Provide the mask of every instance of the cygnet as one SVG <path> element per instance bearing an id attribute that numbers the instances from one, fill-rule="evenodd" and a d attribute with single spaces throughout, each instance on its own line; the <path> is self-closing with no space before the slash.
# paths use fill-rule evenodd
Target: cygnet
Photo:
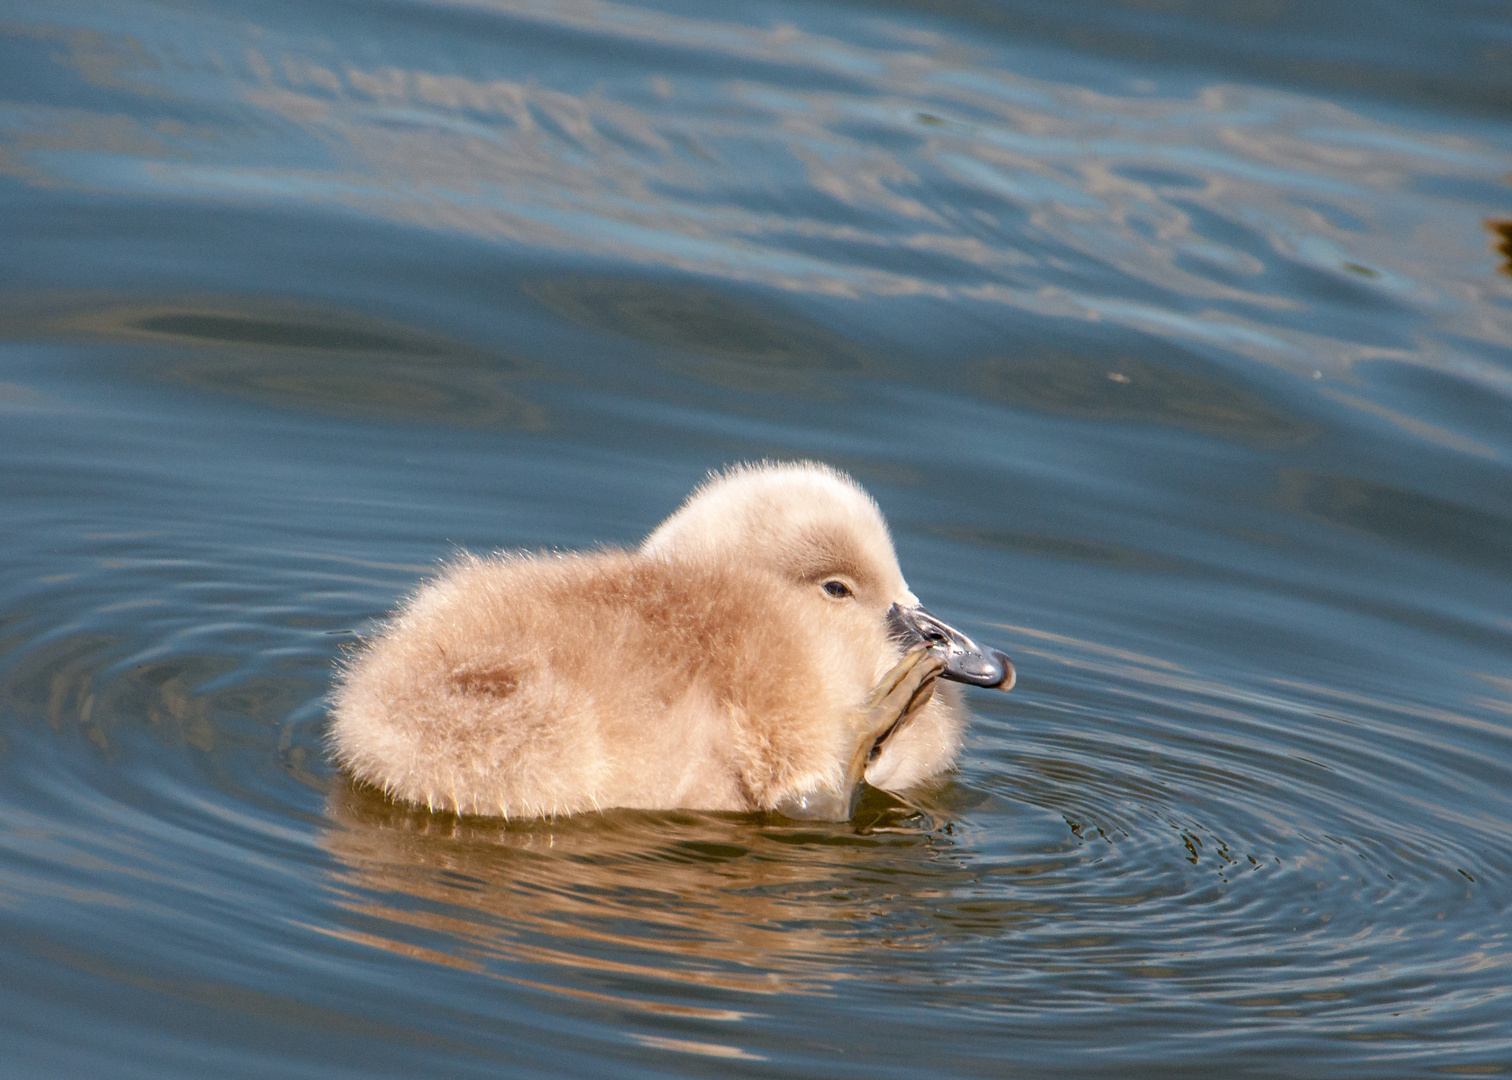
<path id="1" fill-rule="evenodd" d="M 356 778 L 399 800 L 463 814 L 537 818 L 619 807 L 777 813 L 838 820 L 850 817 L 861 782 L 901 792 L 952 766 L 966 718 L 958 690 L 939 678 L 1008 690 L 1015 680 L 1012 663 L 925 612 L 903 578 L 884 518 L 875 502 L 851 478 L 825 465 L 805 462 L 738 466 L 712 477 L 636 549 L 461 556 L 415 593 L 379 632 L 343 663 L 334 695 L 330 741 L 336 759 Z"/>

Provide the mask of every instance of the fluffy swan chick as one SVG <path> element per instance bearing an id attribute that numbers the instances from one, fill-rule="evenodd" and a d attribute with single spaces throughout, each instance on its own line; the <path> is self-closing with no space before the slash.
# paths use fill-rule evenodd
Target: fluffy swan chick
<path id="1" fill-rule="evenodd" d="M 965 717 L 956 688 L 935 683 L 948 666 L 907 620 L 921 609 L 902 576 L 884 519 L 874 501 L 849 477 L 821 464 L 738 466 L 708 480 L 636 550 L 606 548 L 583 553 L 462 556 L 414 594 L 378 634 L 343 664 L 334 696 L 330 741 L 336 758 L 352 775 L 397 799 L 465 814 L 535 817 L 621 807 L 781 812 L 812 817 L 848 818 L 860 777 L 881 788 L 903 790 L 951 766 Z"/>

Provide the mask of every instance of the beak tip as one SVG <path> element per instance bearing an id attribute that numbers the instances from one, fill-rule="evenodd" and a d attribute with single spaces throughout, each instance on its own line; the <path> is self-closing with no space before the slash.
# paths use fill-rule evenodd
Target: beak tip
<path id="1" fill-rule="evenodd" d="M 991 650 L 992 654 L 1001 665 L 1004 672 L 1003 678 L 995 688 L 1005 692 L 1011 690 L 1016 684 L 1016 669 L 1012 661 L 1004 654 L 996 650 Z"/>

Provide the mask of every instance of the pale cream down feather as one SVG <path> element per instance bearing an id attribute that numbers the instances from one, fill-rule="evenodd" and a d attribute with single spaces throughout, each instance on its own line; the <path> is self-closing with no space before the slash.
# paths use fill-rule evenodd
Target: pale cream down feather
<path id="1" fill-rule="evenodd" d="M 352 775 L 399 800 L 466 814 L 536 817 L 620 807 L 782 812 L 840 818 L 849 815 L 859 772 L 874 786 L 902 791 L 952 766 L 965 717 L 958 690 L 934 681 L 944 664 L 916 646 L 908 655 L 889 622 L 890 611 L 921 608 L 902 576 L 884 518 L 874 501 L 849 477 L 822 464 L 741 465 L 711 478 L 635 550 L 605 549 L 582 553 L 462 556 L 416 592 L 392 619 L 344 664 L 334 696 L 330 741 L 336 758 Z"/>

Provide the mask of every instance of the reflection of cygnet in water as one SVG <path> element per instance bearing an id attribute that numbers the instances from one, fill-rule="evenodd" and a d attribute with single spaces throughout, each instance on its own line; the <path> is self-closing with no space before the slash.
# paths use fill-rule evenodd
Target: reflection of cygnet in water
<path id="1" fill-rule="evenodd" d="M 1009 932 L 1050 916 L 1017 908 L 986 913 L 967 887 L 976 875 L 943 832 L 921 828 L 905 806 L 874 792 L 857 813 L 882 827 L 859 837 L 846 828 L 775 822 L 756 830 L 739 817 L 681 811 L 627 811 L 523 821 L 443 816 L 387 800 L 366 785 L 332 782 L 317 843 L 333 858 L 325 866 L 333 903 L 353 917 L 336 917 L 324 931 L 365 945 L 505 979 L 527 978 L 529 987 L 633 1010 L 686 1018 L 741 1019 L 739 995 L 823 992 L 876 963 L 877 952 L 917 956 L 920 950 Z M 889 979 L 908 980 L 906 966 L 888 963 Z M 1036 852 L 1034 865 L 1063 869 Z"/>
<path id="2" fill-rule="evenodd" d="M 952 765 L 964 714 L 954 691 L 936 692 L 936 677 L 1007 689 L 1015 677 L 1006 656 L 983 648 L 922 610 L 902 577 L 885 523 L 875 503 L 851 479 L 825 466 L 805 463 L 738 467 L 711 479 L 634 551 L 603 549 L 583 554 L 463 557 L 425 587 L 344 667 L 335 696 L 331 740 L 336 757 L 354 776 L 402 800 L 461 813 L 530 817 L 617 807 L 766 811 L 839 819 L 849 816 L 859 781 L 903 791 Z"/>

